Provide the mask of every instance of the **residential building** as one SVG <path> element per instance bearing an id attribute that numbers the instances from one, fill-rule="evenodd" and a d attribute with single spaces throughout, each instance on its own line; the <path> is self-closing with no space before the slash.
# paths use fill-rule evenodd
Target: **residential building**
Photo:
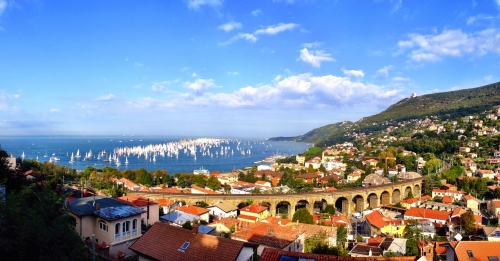
<path id="1" fill-rule="evenodd" d="M 349 253 L 350 257 L 368 257 L 387 256 L 389 252 L 393 253 L 397 256 L 404 256 L 406 253 L 406 243 L 407 239 L 400 238 L 376 237 L 374 238 L 370 238 L 367 243 L 358 243 L 353 247 Z"/>
<path id="2" fill-rule="evenodd" d="M 424 220 L 428 220 L 435 223 L 439 223 L 444 225 L 450 219 L 451 213 L 452 212 L 446 211 L 437 210 L 422 208 L 415 208 L 411 207 L 410 209 L 405 212 L 404 217 L 405 219 Z"/>
<path id="3" fill-rule="evenodd" d="M 214 191 L 210 189 L 200 187 L 196 185 L 191 185 L 191 193 L 194 194 L 219 194 Z"/>
<path id="4" fill-rule="evenodd" d="M 139 208 L 134 207 L 124 202 L 111 198 L 100 196 L 90 197 L 78 198 L 70 200 L 66 199 L 65 207 L 68 211 L 69 215 L 74 219 L 73 223 L 76 231 L 82 238 L 91 238 L 94 234 L 96 241 L 100 244 L 105 242 L 108 247 L 109 255 L 116 256 L 119 250 L 128 255 L 132 254 L 127 247 L 142 235 L 140 224 L 141 216 L 145 211 Z"/>
<path id="5" fill-rule="evenodd" d="M 446 261 L 464 261 L 468 260 L 487 261 L 495 261 L 499 259 L 500 255 L 500 242 L 471 241 L 457 241 L 444 244 L 440 245 L 446 248 Z"/>
<path id="6" fill-rule="evenodd" d="M 448 196 L 452 197 L 453 199 L 453 201 L 462 201 L 463 197 L 465 194 L 465 192 L 463 191 L 449 190 L 437 189 L 433 189 L 432 192 L 432 196 L 433 198 L 437 196 L 441 197 Z"/>
<path id="7" fill-rule="evenodd" d="M 312 184 L 316 179 L 316 182 L 319 182 L 322 176 L 323 175 L 321 175 L 314 173 L 307 173 L 303 174 L 295 176 L 296 179 L 302 179 L 305 183 Z"/>
<path id="8" fill-rule="evenodd" d="M 161 209 L 162 207 L 163 211 L 163 214 L 167 214 L 173 211 L 179 206 L 180 206 L 181 202 L 174 199 L 156 199 L 155 201 L 159 203 Z"/>
<path id="9" fill-rule="evenodd" d="M 465 195 L 464 198 L 464 202 L 467 208 L 469 208 L 476 211 L 479 211 L 479 200 L 469 195 Z"/>
<path id="10" fill-rule="evenodd" d="M 111 178 L 111 181 L 115 182 L 118 185 L 122 186 L 127 189 L 130 190 L 139 191 L 141 187 L 136 183 L 131 181 L 131 180 L 124 178 L 119 179 L 113 178 Z"/>
<path id="11" fill-rule="evenodd" d="M 365 216 L 367 221 L 370 226 L 371 235 L 378 235 L 383 234 L 391 236 L 398 235 L 396 236 L 402 237 L 404 234 L 404 230 L 406 226 L 404 220 L 399 220 L 393 219 L 387 216 L 385 216 L 379 211 L 374 211 Z"/>
<path id="12" fill-rule="evenodd" d="M 476 169 L 476 174 L 480 176 L 482 178 L 487 178 L 493 180 L 494 180 L 494 176 L 497 174 L 495 173 L 491 170 L 484 170 L 478 169 L 477 171 Z"/>
<path id="13" fill-rule="evenodd" d="M 432 241 L 425 240 L 421 240 L 423 241 L 419 241 L 417 244 L 419 251 L 419 256 L 424 257 L 425 259 L 425 261 L 434 261 L 434 243 L 430 242 Z"/>
<path id="14" fill-rule="evenodd" d="M 238 207 L 235 206 L 227 202 L 220 202 L 216 203 L 212 206 L 206 208 L 210 211 L 208 212 L 217 219 L 227 218 L 230 217 L 236 218 L 237 214 Z"/>
<path id="15" fill-rule="evenodd" d="M 409 199 L 404 199 L 400 201 L 401 206 L 407 209 L 410 209 L 410 207 L 418 207 L 420 203 L 419 199 L 417 198 L 407 198 Z"/>
<path id="16" fill-rule="evenodd" d="M 240 208 L 240 215 L 238 216 L 238 220 L 253 223 L 257 222 L 266 218 L 270 215 L 269 210 L 268 212 L 268 207 L 259 205 L 257 204 L 253 204 L 242 208 Z"/>
<path id="17" fill-rule="evenodd" d="M 204 221 L 208 223 L 209 221 L 209 211 L 208 209 L 190 205 L 185 205 L 183 206 L 177 207 L 176 211 L 181 211 L 185 213 L 197 216 L 200 221 Z"/>
<path id="18" fill-rule="evenodd" d="M 235 231 L 239 227 L 240 223 L 243 223 L 239 220 L 234 218 L 226 217 L 228 218 L 224 218 L 216 220 L 208 225 L 208 226 L 216 228 L 215 229 L 215 234 L 217 235 L 221 235 L 224 233 L 231 233 Z"/>
<path id="19" fill-rule="evenodd" d="M 304 165 L 305 161 L 305 156 L 300 154 L 296 156 L 296 161 L 299 163 L 297 164 Z"/>
<path id="20" fill-rule="evenodd" d="M 176 211 L 171 211 L 171 212 L 160 217 L 161 220 L 166 222 L 172 225 L 180 227 L 183 226 L 188 220 L 191 224 L 195 221 L 199 221 L 199 216 L 192 214 L 186 213 L 182 211 L 174 210 Z"/>
<path id="21" fill-rule="evenodd" d="M 487 208 L 490 214 L 496 216 L 500 213 L 500 200 L 496 199 L 492 199 L 494 200 L 490 200 L 487 204 Z"/>
<path id="22" fill-rule="evenodd" d="M 220 261 L 253 260 L 254 251 L 257 245 L 255 244 L 199 233 L 196 228 L 192 231 L 172 226 L 162 223 L 155 223 L 143 236 L 130 246 L 130 249 L 138 255 L 138 261 L 150 261 L 157 260 L 161 261 L 178 260 L 215 260 Z"/>

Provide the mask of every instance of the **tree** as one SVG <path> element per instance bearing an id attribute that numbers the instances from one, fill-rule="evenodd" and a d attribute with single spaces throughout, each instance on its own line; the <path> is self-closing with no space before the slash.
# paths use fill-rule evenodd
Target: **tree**
<path id="1" fill-rule="evenodd" d="M 182 226 L 182 228 L 190 230 L 192 230 L 192 226 L 191 221 L 187 220 Z"/>
<path id="2" fill-rule="evenodd" d="M 329 204 L 324 208 L 326 209 L 321 212 L 324 213 L 329 213 L 330 215 L 334 215 L 335 213 L 335 209 L 333 205 Z"/>
<path id="3" fill-rule="evenodd" d="M 180 188 L 185 188 L 186 186 L 186 182 L 183 176 L 180 176 L 177 180 L 177 186 L 182 187 Z"/>
<path id="4" fill-rule="evenodd" d="M 419 251 L 418 246 L 418 240 L 421 238 L 422 230 L 418 228 L 418 222 L 410 219 L 408 221 L 404 231 L 405 233 L 404 238 L 408 239 L 407 240 L 406 247 L 406 255 L 409 256 L 417 256 Z"/>
<path id="5" fill-rule="evenodd" d="M 216 190 L 220 189 L 221 185 L 220 181 L 217 178 L 213 176 L 211 176 L 207 181 L 207 185 L 210 189 L 215 190 Z"/>
<path id="6" fill-rule="evenodd" d="M 473 234 L 476 226 L 475 225 L 475 218 L 473 212 L 469 211 L 467 211 L 467 212 L 461 215 L 460 218 L 460 224 L 461 228 L 467 236 Z"/>
<path id="7" fill-rule="evenodd" d="M 293 216 L 292 221 L 294 222 L 299 221 L 297 222 L 308 224 L 314 224 L 313 217 L 306 208 L 301 208 L 295 212 Z"/>
<path id="8" fill-rule="evenodd" d="M 344 246 L 347 241 L 347 236 L 348 232 L 346 226 L 342 225 L 337 227 L 337 241 L 339 245 Z"/>
<path id="9" fill-rule="evenodd" d="M 496 199 L 500 199 L 500 188 L 496 188 L 494 192 L 494 195 Z"/>
<path id="10" fill-rule="evenodd" d="M 90 255 L 72 224 L 75 220 L 68 215 L 64 209 L 61 203 L 64 200 L 46 185 L 38 185 L 34 183 L 25 186 L 19 191 L 7 191 L 5 201 L 0 200 L 0 235 L 0 255 L 3 260 L 90 260 Z"/>

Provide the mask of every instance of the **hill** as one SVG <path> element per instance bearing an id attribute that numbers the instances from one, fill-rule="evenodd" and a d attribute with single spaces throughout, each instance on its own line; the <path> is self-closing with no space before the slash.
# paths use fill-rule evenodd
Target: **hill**
<path id="1" fill-rule="evenodd" d="M 414 119 L 424 118 L 427 116 L 437 116 L 443 118 L 455 118 L 482 112 L 500 104 L 500 83 L 495 83 L 480 87 L 439 93 L 429 94 L 410 98 L 406 98 L 392 105 L 381 113 L 364 118 L 355 123 L 345 122 L 332 124 L 317 128 L 303 135 L 295 137 L 286 137 L 270 138 L 274 140 L 302 141 L 309 142 L 314 142 L 321 146 L 327 146 L 348 141 L 354 140 L 353 133 L 364 133 L 369 134 L 384 129 L 386 124 Z"/>
<path id="2" fill-rule="evenodd" d="M 315 142 L 326 138 L 335 133 L 343 132 L 344 129 L 352 124 L 352 122 L 346 121 L 342 122 L 331 124 L 314 129 L 306 133 L 306 134 L 293 137 L 273 137 L 268 140 L 281 141 L 285 141 L 308 142 Z"/>

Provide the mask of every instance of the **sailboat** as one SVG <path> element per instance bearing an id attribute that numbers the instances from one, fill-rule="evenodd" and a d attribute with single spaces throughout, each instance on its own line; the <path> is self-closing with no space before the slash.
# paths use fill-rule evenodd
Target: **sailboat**
<path id="1" fill-rule="evenodd" d="M 129 164 L 128 158 L 126 156 L 125 164 Z"/>
<path id="2" fill-rule="evenodd" d="M 80 158 L 81 157 L 80 154 L 80 152 L 78 148 L 76 155 L 75 156 L 76 158 Z"/>
<path id="3" fill-rule="evenodd" d="M 119 159 L 119 157 L 116 157 L 115 163 L 117 166 L 121 165 L 121 163 Z"/>
<path id="4" fill-rule="evenodd" d="M 25 155 L 24 150 L 21 156 L 24 160 L 25 156 Z"/>
<path id="5" fill-rule="evenodd" d="M 44 157 L 48 157 L 47 150 L 44 156 Z"/>
<path id="6" fill-rule="evenodd" d="M 72 151 L 72 155 L 71 155 L 69 163 L 74 163 L 74 155 Z"/>

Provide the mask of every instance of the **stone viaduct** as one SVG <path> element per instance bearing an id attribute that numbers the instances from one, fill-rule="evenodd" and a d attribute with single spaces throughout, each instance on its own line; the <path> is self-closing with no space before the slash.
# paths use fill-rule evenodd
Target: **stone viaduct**
<path id="1" fill-rule="evenodd" d="M 165 198 L 184 200 L 186 204 L 193 205 L 203 201 L 210 205 L 220 201 L 228 202 L 241 208 L 247 200 L 251 200 L 255 203 L 268 206 L 272 216 L 283 214 L 283 210 L 287 211 L 288 216 L 290 219 L 298 208 L 306 207 L 312 214 L 314 207 L 324 209 L 328 203 L 335 206 L 336 210 L 344 214 L 349 215 L 354 212 L 358 212 L 383 205 L 396 204 L 402 199 L 406 198 L 410 190 L 415 198 L 421 195 L 423 177 L 411 180 L 401 181 L 393 183 L 375 186 L 349 189 L 326 192 L 317 192 L 282 194 L 219 194 L 215 195 L 207 194 L 173 194 L 149 192 L 129 192 L 129 194 L 133 194 L 145 196 L 152 199 Z"/>

